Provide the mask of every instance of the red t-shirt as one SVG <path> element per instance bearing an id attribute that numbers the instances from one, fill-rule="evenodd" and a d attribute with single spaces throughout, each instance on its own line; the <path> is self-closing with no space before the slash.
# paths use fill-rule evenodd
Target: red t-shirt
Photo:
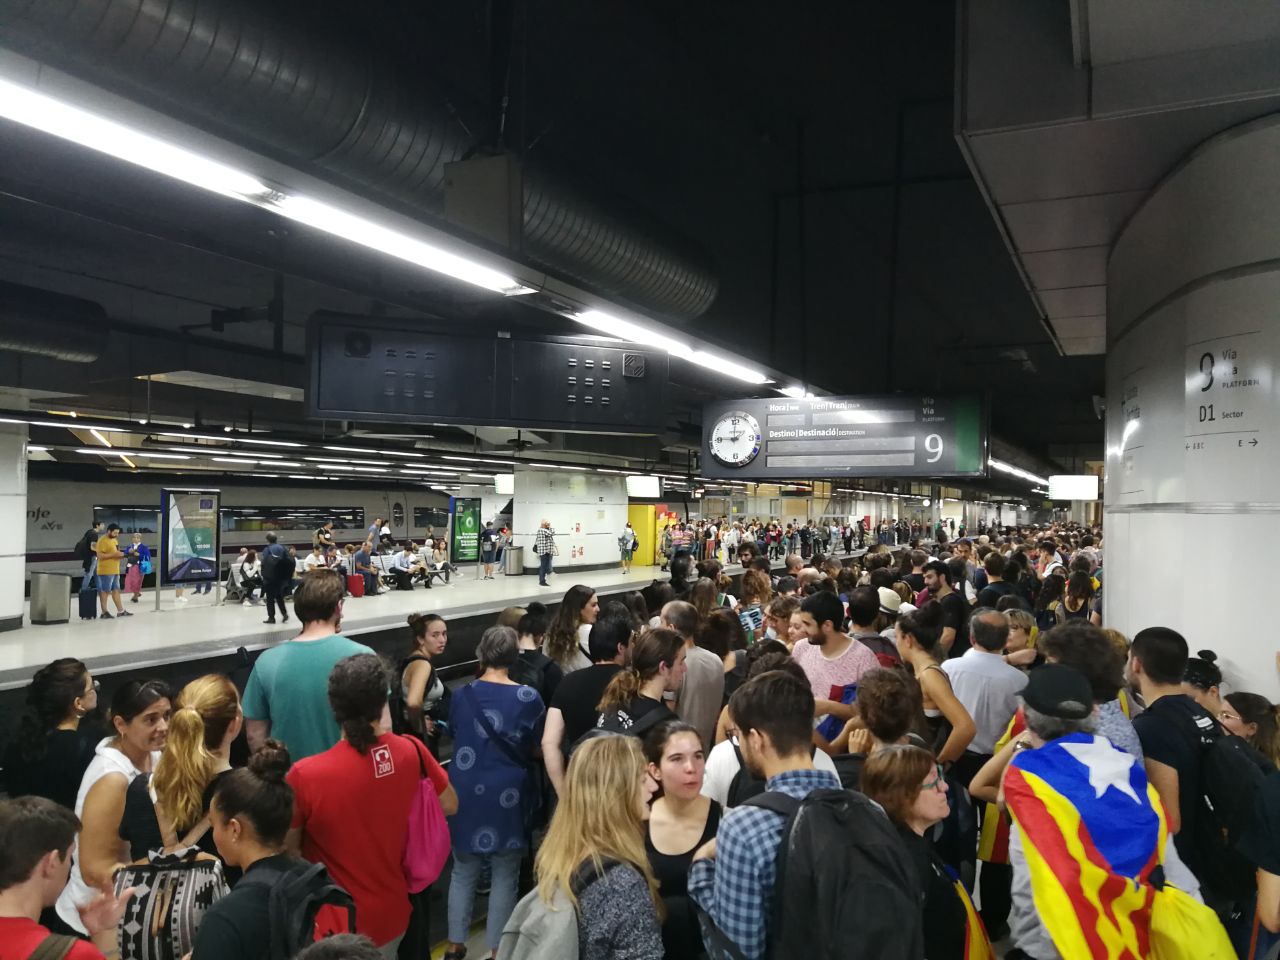
<path id="1" fill-rule="evenodd" d="M 31 954 L 49 934 L 49 930 L 35 921 L 26 918 L 0 917 L 0 960 L 27 960 Z M 75 943 L 67 955 L 67 960 L 103 960 L 104 954 L 90 942 L 81 940 Z"/>
<path id="2" fill-rule="evenodd" d="M 411 910 L 401 864 L 407 836 L 409 813 L 421 781 L 419 754 L 437 794 L 448 788 L 448 775 L 420 742 L 410 737 L 382 733 L 368 754 L 362 754 L 344 740 L 323 753 L 302 759 L 291 768 L 287 778 L 296 793 L 292 827 L 303 829 L 301 853 L 308 861 L 324 863 L 332 879 L 350 893 L 355 901 L 357 930 L 381 946 L 402 934 L 407 928 Z M 346 930 L 346 912 L 324 907 L 317 919 L 318 935 Z"/>

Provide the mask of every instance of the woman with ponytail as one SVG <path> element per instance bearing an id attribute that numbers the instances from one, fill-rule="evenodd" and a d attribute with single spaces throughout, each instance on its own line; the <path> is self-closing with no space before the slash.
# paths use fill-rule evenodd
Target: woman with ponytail
<path id="1" fill-rule="evenodd" d="M 231 870 L 243 871 L 243 879 L 206 913 L 198 929 L 193 952 L 193 960 L 268 960 L 272 952 L 270 904 L 272 886 L 287 884 L 291 877 L 310 865 L 286 852 L 286 838 L 293 818 L 294 792 L 285 780 L 291 763 L 287 749 L 278 741 L 269 739 L 250 759 L 248 767 L 228 772 L 214 780 L 209 811 L 211 834 L 218 853 Z"/>
<path id="2" fill-rule="evenodd" d="M 187 684 L 177 696 L 169 722 L 168 739 L 151 775 L 136 778 L 128 787 L 119 835 L 130 844 L 131 859 L 145 861 L 150 851 L 160 848 L 171 849 L 197 845 L 207 853 L 215 850 L 207 816 L 212 784 L 217 776 L 230 770 L 230 746 L 244 725 L 239 696 L 234 684 L 224 675 L 210 673 Z"/>
<path id="3" fill-rule="evenodd" d="M 641 736 L 662 721 L 678 718 L 663 702 L 664 693 L 677 693 L 684 678 L 686 649 L 682 637 L 673 630 L 659 628 L 646 630 L 632 646 L 630 662 L 612 678 L 598 705 L 597 730 Z"/>
<path id="4" fill-rule="evenodd" d="M 430 779 L 446 817 L 457 812 L 458 798 L 445 772 L 418 739 L 384 731 L 383 720 L 388 700 L 389 673 L 376 654 L 351 655 L 337 662 L 328 679 L 328 698 L 342 735 L 338 743 L 326 751 L 297 761 L 286 777 L 295 794 L 289 846 L 310 862 L 324 864 L 335 883 L 350 893 L 355 901 L 357 931 L 372 939 L 386 957 L 394 957 L 410 922 L 411 908 L 402 862 L 408 836 L 410 808 L 417 799 L 422 779 Z M 327 911 L 321 914 L 320 935 L 343 931 L 325 927 Z"/>
<path id="5" fill-rule="evenodd" d="M 939 604 L 929 603 L 916 611 L 900 617 L 896 625 L 896 640 L 899 653 L 906 665 L 911 668 L 920 688 L 925 722 L 931 747 L 936 750 L 938 762 L 952 763 L 963 756 L 968 745 L 976 734 L 976 723 L 955 695 L 949 679 L 940 666 L 943 653 L 940 643 L 944 615 Z"/>
<path id="6" fill-rule="evenodd" d="M 26 692 L 27 708 L 20 721 L 17 734 L 5 752 L 0 780 L 9 796 L 31 795 L 44 797 L 73 810 L 83 774 L 94 756 L 95 739 L 80 729 L 81 720 L 97 706 L 97 684 L 81 661 L 63 657 L 38 670 Z"/>

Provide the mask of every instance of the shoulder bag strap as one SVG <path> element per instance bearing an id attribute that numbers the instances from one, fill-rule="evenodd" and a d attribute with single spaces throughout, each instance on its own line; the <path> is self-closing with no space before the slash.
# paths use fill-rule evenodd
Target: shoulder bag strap
<path id="1" fill-rule="evenodd" d="M 787 794 L 775 791 L 766 791 L 744 802 L 741 806 L 753 806 L 767 809 L 785 817 L 791 817 L 800 807 L 802 801 Z"/>
<path id="2" fill-rule="evenodd" d="M 526 770 L 530 768 L 530 761 L 520 756 L 513 745 L 507 740 L 498 734 L 485 714 L 470 684 L 462 688 L 459 696 L 465 696 L 474 708 L 477 720 L 490 740 L 509 759 L 517 766 Z"/>
<path id="3" fill-rule="evenodd" d="M 50 933 L 36 947 L 29 955 L 28 960 L 63 960 L 70 952 L 78 942 L 78 938 L 62 934 Z"/>

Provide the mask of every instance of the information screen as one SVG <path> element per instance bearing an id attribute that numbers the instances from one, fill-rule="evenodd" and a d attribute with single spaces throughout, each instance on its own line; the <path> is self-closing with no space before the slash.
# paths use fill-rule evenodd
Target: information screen
<path id="1" fill-rule="evenodd" d="M 452 546 L 450 559 L 455 563 L 479 562 L 479 534 L 482 526 L 480 517 L 482 502 L 480 498 L 453 498 L 451 502 L 452 516 Z"/>
<path id="2" fill-rule="evenodd" d="M 162 583 L 175 584 L 216 580 L 219 572 L 218 554 L 219 536 L 219 492 L 206 490 L 162 490 L 162 524 L 163 546 L 161 571 Z"/>
<path id="3" fill-rule="evenodd" d="M 861 477 L 977 477 L 986 475 L 988 440 L 985 408 L 980 397 L 863 396 L 802 399 L 760 399 L 720 401 L 704 406 L 701 472 L 711 478 L 768 480 Z"/>

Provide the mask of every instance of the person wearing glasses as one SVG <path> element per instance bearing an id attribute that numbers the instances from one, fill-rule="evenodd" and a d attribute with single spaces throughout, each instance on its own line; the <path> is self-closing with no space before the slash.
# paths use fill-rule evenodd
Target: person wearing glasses
<path id="1" fill-rule="evenodd" d="M 948 787 L 944 771 L 931 752 L 918 746 L 886 743 L 867 756 L 859 781 L 861 792 L 882 806 L 896 827 L 915 865 L 923 897 L 925 956 L 932 958 L 960 958 L 966 956 L 966 939 L 979 934 L 985 940 L 986 934 L 969 904 L 963 887 L 936 853 L 928 835 L 933 827 L 947 817 L 949 812 Z"/>

